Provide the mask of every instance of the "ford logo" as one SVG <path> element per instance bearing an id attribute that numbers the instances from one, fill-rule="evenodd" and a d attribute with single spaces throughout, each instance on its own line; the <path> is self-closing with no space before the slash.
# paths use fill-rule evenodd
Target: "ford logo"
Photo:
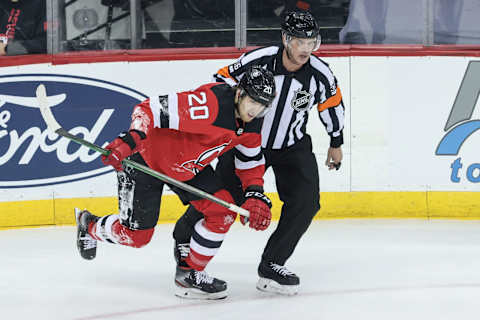
<path id="1" fill-rule="evenodd" d="M 130 115 L 135 105 L 146 99 L 145 95 L 130 88 L 110 82 L 83 77 L 48 74 L 24 74 L 16 75 L 0 76 L 0 188 L 12 188 L 41 186 L 82 180 L 111 172 L 113 168 L 104 166 L 99 159 L 100 154 L 56 134 L 49 132 L 40 114 L 35 94 L 36 87 L 43 82 L 47 89 L 47 100 L 55 117 L 64 129 L 88 141 L 104 147 L 122 131 L 128 129 L 130 122 Z"/>

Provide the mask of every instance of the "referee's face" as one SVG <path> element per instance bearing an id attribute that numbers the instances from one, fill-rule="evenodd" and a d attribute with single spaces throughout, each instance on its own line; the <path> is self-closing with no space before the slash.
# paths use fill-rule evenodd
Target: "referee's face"
<path id="1" fill-rule="evenodd" d="M 309 38 L 301 38 L 291 37 L 288 41 L 286 41 L 287 45 L 285 46 L 287 51 L 287 56 L 289 60 L 293 63 L 297 65 L 302 65 L 308 62 L 311 54 L 315 48 L 317 44 L 317 39 Z"/>

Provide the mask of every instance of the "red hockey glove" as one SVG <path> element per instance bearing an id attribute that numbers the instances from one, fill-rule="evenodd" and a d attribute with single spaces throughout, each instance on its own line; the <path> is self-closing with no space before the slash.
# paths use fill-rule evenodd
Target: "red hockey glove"
<path id="1" fill-rule="evenodd" d="M 129 130 L 131 131 L 121 133 L 118 138 L 114 139 L 105 149 L 110 150 L 110 154 L 107 156 L 101 155 L 102 162 L 106 165 L 110 165 L 114 167 L 118 172 L 123 170 L 122 164 L 122 160 L 134 153 L 134 150 L 146 136 L 143 132 L 136 130 Z"/>
<path id="2" fill-rule="evenodd" d="M 249 227 L 250 227 L 256 230 L 265 230 L 269 225 L 271 221 L 271 212 L 270 210 L 272 206 L 270 199 L 265 195 L 263 193 L 263 188 L 258 186 L 251 186 L 246 189 L 244 197 L 246 198 L 244 203 L 241 207 L 249 211 L 251 216 L 247 218 L 243 216 L 240 217 L 241 223 L 245 225 L 249 220 Z"/>

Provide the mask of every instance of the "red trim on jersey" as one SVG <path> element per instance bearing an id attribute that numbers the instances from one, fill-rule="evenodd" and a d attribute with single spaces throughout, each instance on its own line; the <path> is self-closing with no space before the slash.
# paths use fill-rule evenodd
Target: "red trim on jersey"
<path id="1" fill-rule="evenodd" d="M 239 49 L 232 47 L 190 48 L 179 48 L 127 50 L 93 51 L 72 52 L 62 53 L 54 55 L 40 55 L 0 56 L 0 67 L 5 66 L 11 66 L 31 64 L 48 63 L 54 64 L 85 63 L 126 61 L 130 62 L 141 61 L 189 60 L 232 59 L 236 59 L 242 54 L 258 47 L 251 46 L 243 49 Z M 480 56 L 480 45 L 436 45 L 432 46 L 414 45 L 387 45 L 341 45 L 327 44 L 320 47 L 321 48 L 314 53 L 320 57 L 369 56 L 472 56 L 476 57 Z"/>

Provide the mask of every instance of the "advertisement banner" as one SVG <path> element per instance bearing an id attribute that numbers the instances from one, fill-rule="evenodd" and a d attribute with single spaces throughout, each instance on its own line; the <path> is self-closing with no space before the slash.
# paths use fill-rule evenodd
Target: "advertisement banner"
<path id="1" fill-rule="evenodd" d="M 342 169 L 337 172 L 328 171 L 324 165 L 330 141 L 314 107 L 310 113 L 307 130 L 312 137 L 313 147 L 319 166 L 322 209 L 317 216 L 321 218 L 370 217 L 429 217 L 480 218 L 478 195 L 480 176 L 480 160 L 478 156 L 480 112 L 477 106 L 480 89 L 480 59 L 471 57 L 392 56 L 325 57 L 338 80 L 346 106 Z M 212 80 L 212 76 L 219 68 L 232 63 L 232 58 L 224 60 L 117 62 L 51 65 L 45 64 L 3 67 L 0 79 L 0 226 L 73 223 L 72 207 L 77 206 L 92 209 L 99 214 L 116 213 L 117 180 L 114 170 L 103 165 L 98 154 L 48 131 L 40 115 L 35 97 L 36 87 L 42 83 L 46 86 L 49 106 L 61 125 L 70 132 L 98 145 L 105 146 L 121 132 L 128 129 L 133 106 L 151 96 L 193 89 Z M 166 190 L 162 203 L 161 221 L 174 221 L 185 209 L 171 191 Z M 274 201 L 274 216 L 278 217 L 282 204 L 276 193 L 275 179 L 270 168 L 265 175 L 265 189 Z"/>

